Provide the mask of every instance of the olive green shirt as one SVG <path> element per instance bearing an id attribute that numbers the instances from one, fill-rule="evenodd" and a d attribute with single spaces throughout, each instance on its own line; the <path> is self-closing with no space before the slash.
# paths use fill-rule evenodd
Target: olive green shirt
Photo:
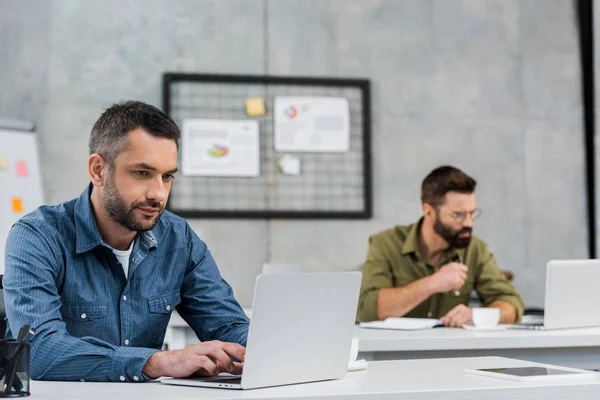
<path id="1" fill-rule="evenodd" d="M 418 244 L 418 237 L 422 220 L 414 224 L 406 226 L 397 226 L 374 235 L 370 237 L 367 259 L 364 264 L 357 319 L 363 322 L 377 320 L 377 300 L 379 292 L 382 288 L 401 287 L 437 272 L 439 268 L 430 264 Z M 431 296 L 404 316 L 422 318 L 440 318 L 457 305 L 461 304 L 468 305 L 471 291 L 475 290 L 480 296 L 483 306 L 487 306 L 497 300 L 505 301 L 515 306 L 518 322 L 523 314 L 524 304 L 515 287 L 505 277 L 499 269 L 493 256 L 488 250 L 487 245 L 480 239 L 472 237 L 469 247 L 463 249 L 449 248 L 440 255 L 439 266 L 458 260 L 459 255 L 468 269 L 467 278 L 458 296 L 454 292 L 440 293 Z"/>

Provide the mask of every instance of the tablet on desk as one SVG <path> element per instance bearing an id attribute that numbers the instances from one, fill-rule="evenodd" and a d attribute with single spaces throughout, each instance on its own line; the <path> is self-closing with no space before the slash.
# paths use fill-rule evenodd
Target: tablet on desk
<path id="1" fill-rule="evenodd" d="M 510 380 L 526 382 L 537 381 L 567 380 L 578 379 L 595 379 L 597 374 L 591 371 L 578 369 L 554 366 L 550 367 L 538 366 L 530 366 L 528 367 L 494 368 L 482 369 L 465 369 L 465 373 Z"/>

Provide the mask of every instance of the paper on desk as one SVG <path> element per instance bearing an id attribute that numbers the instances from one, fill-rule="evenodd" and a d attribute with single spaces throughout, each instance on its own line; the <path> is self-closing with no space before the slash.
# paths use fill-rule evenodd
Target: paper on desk
<path id="1" fill-rule="evenodd" d="M 430 329 L 439 326 L 444 326 L 440 319 L 418 318 L 405 318 L 391 317 L 382 321 L 364 322 L 360 323 L 360 327 L 364 328 L 377 329 L 402 330 L 419 330 Z"/>

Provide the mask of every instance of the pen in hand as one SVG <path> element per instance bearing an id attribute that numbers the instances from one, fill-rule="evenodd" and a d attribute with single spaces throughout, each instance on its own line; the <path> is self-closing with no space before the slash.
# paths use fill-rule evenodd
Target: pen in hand
<path id="1" fill-rule="evenodd" d="M 463 258 L 460 256 L 458 256 L 457 261 L 457 263 L 462 264 L 463 264 Z M 459 296 L 460 294 L 460 290 L 455 290 L 454 293 L 455 296 Z"/>

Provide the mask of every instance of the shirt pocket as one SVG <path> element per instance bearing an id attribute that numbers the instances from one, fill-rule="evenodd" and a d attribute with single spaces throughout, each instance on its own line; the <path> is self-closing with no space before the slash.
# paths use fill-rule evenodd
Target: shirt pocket
<path id="1" fill-rule="evenodd" d="M 177 305 L 181 303 L 180 291 L 178 290 L 167 294 L 164 294 L 148 298 L 149 317 L 146 321 L 148 325 L 145 331 L 145 343 L 148 343 L 150 348 L 161 348 L 163 343 L 166 331 L 171 314 Z"/>
<path id="2" fill-rule="evenodd" d="M 107 313 L 107 305 L 100 302 L 82 301 L 63 300 L 61 311 L 63 318 L 78 322 L 84 324 L 99 320 L 106 317 Z"/>
<path id="3" fill-rule="evenodd" d="M 67 331 L 71 336 L 78 337 L 94 336 L 99 337 L 99 332 L 107 332 L 107 314 L 108 312 L 106 303 L 95 301 L 77 301 L 63 300 L 61 310 L 61 314 L 65 323 Z"/>
<path id="4" fill-rule="evenodd" d="M 148 299 L 148 304 L 150 314 L 163 314 L 170 315 L 177 305 L 181 304 L 180 290 L 173 291 L 174 292 L 153 297 Z"/>

